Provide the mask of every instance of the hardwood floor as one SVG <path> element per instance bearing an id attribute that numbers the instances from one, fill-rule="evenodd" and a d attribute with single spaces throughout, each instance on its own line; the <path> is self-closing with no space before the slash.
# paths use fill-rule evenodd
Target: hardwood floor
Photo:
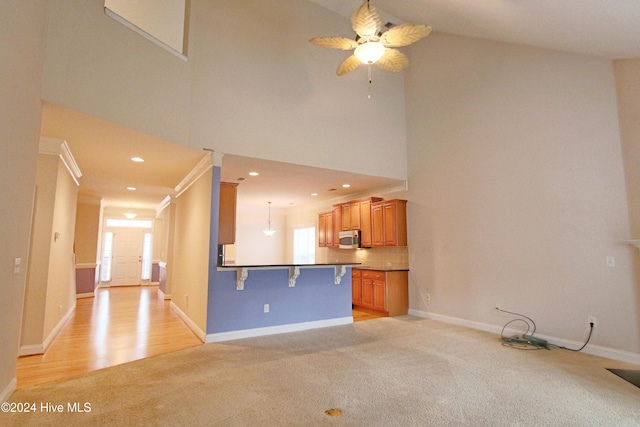
<path id="1" fill-rule="evenodd" d="M 384 316 L 379 315 L 359 310 L 355 309 L 352 309 L 352 314 L 354 322 L 363 321 L 379 318 Z"/>
<path id="2" fill-rule="evenodd" d="M 79 299 L 74 314 L 60 332 L 44 355 L 19 357 L 17 364 L 17 388 L 21 389 L 82 374 L 87 372 L 203 344 L 200 340 L 169 307 L 169 302 L 158 298 L 158 286 L 106 287 L 98 290 L 95 297 Z"/>
<path id="3" fill-rule="evenodd" d="M 158 299 L 157 286 L 130 286 L 97 289 L 95 297 L 77 300 L 76 310 L 44 355 L 27 356 L 18 358 L 17 365 L 17 389 L 25 388 L 71 377 L 92 371 L 144 358 L 171 352 L 203 344 L 196 336 L 169 307 L 169 301 Z M 352 313 L 355 322 L 373 319 L 381 316 L 353 309 Z"/>

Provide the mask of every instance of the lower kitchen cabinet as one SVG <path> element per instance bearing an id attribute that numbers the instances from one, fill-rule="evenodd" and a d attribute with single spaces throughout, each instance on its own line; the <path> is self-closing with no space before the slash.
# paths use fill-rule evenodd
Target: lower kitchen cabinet
<path id="1" fill-rule="evenodd" d="M 361 270 L 352 269 L 352 304 L 356 306 L 362 305 L 362 283 Z"/>
<path id="2" fill-rule="evenodd" d="M 388 271 L 366 270 L 352 269 L 352 304 L 358 308 L 388 316 L 406 315 L 408 312 L 408 271 Z"/>

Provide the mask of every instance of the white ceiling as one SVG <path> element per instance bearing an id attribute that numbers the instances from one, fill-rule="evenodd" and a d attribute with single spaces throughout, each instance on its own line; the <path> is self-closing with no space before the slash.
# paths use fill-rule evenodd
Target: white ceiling
<path id="1" fill-rule="evenodd" d="M 529 45 L 609 58 L 640 57 L 640 1 L 630 0 L 371 0 L 380 11 L 385 21 L 423 23 L 433 26 L 434 31 Z M 150 208 L 157 206 L 202 158 L 206 153 L 170 143 L 60 107 L 44 104 L 42 135 L 66 139 L 84 176 L 80 180 L 80 194 L 103 198 L 107 206 Z M 239 183 L 239 204 L 258 205 L 272 201 L 274 207 L 284 207 L 316 200 L 325 200 L 373 189 L 402 186 L 402 181 L 367 176 L 277 162 L 228 155 L 223 157 L 222 180 Z M 361 0 L 309 0 L 347 17 L 361 4 Z M 136 164 L 128 160 L 134 155 L 147 159 L 143 164 Z M 250 171 L 260 172 L 258 177 L 247 176 Z M 135 192 L 125 190 L 127 186 L 136 186 Z M 352 184 L 350 189 L 341 188 L 344 183 Z M 310 192 L 320 193 L 315 198 Z M 317 34 L 323 36 L 340 34 Z"/>
<path id="2" fill-rule="evenodd" d="M 640 57 L 640 1 L 634 0 L 371 0 L 370 3 L 386 13 L 383 18 L 397 24 L 396 20 L 431 25 L 435 31 L 493 40 L 529 45 L 614 59 Z M 362 0 L 309 0 L 348 17 L 361 4 Z"/>

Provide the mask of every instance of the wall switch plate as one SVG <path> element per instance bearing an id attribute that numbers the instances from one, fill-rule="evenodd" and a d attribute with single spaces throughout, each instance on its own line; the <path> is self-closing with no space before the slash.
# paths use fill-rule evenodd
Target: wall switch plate
<path id="1" fill-rule="evenodd" d="M 269 313 L 270 309 L 270 308 L 269 304 L 264 304 L 264 313 Z"/>
<path id="2" fill-rule="evenodd" d="M 615 267 L 615 257 L 613 256 L 606 256 L 606 265 L 609 267 Z"/>
<path id="3" fill-rule="evenodd" d="M 20 273 L 21 265 L 21 258 L 15 258 L 14 260 L 14 264 L 13 273 L 16 274 Z"/>

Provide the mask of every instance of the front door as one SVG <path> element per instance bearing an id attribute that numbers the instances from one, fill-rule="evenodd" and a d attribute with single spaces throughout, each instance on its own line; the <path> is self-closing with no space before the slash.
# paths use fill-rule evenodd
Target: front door
<path id="1" fill-rule="evenodd" d="M 114 230 L 113 241 L 111 286 L 141 285 L 141 272 L 143 248 L 144 230 L 133 228 L 121 228 Z"/>

